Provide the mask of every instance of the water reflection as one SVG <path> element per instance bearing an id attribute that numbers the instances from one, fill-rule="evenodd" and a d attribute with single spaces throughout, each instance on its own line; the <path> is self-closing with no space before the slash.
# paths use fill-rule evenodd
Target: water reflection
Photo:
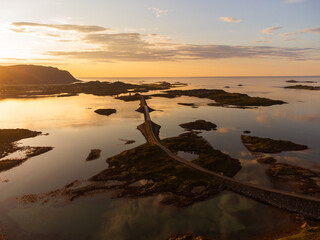
<path id="1" fill-rule="evenodd" d="M 15 239 L 164 239 L 175 233 L 195 232 L 225 239 L 250 239 L 259 234 L 283 228 L 292 224 L 288 214 L 237 195 L 232 193 L 226 193 L 184 209 L 180 209 L 159 205 L 162 195 L 139 199 L 111 199 L 105 195 L 100 195 L 79 199 L 74 202 L 58 207 L 48 205 L 20 205 L 13 201 L 15 197 L 30 193 L 43 193 L 59 188 L 75 180 L 85 180 L 107 167 L 106 159 L 123 151 L 138 146 L 146 141 L 136 128 L 143 120 L 143 115 L 135 111 L 138 107 L 138 102 L 123 102 L 110 97 L 100 97 L 82 94 L 77 97 L 6 100 L 0 101 L 0 120 L 0 128 L 25 128 L 42 131 L 50 134 L 20 141 L 23 145 L 42 146 L 54 146 L 53 150 L 45 154 L 30 159 L 19 167 L 0 173 L 0 178 L 10 180 L 5 183 L 0 182 L 0 227 Z M 250 130 L 252 135 L 287 140 L 308 145 L 311 149 L 300 152 L 286 152 L 271 155 L 281 162 L 320 170 L 318 159 L 320 152 L 319 141 L 320 131 L 318 106 L 320 105 L 320 98 L 317 92 L 289 90 L 281 88 L 287 85 L 284 81 L 292 78 L 202 78 L 162 79 L 118 79 L 127 82 L 179 81 L 190 83 L 187 89 L 200 88 L 223 88 L 227 85 L 231 87 L 225 91 L 247 93 L 257 96 L 283 100 L 289 103 L 284 105 L 249 109 L 237 109 L 207 106 L 210 100 L 187 97 L 181 97 L 173 99 L 155 98 L 148 100 L 149 106 L 159 111 L 151 112 L 153 121 L 162 126 L 160 133 L 161 138 L 173 137 L 185 132 L 178 124 L 201 119 L 217 124 L 219 130 L 206 132 L 201 134 L 214 148 L 227 153 L 241 161 L 242 169 L 234 178 L 265 186 L 270 186 L 270 182 L 265 172 L 267 166 L 256 162 L 257 157 L 248 152 L 241 142 L 240 137 L 243 130 Z M 100 159 L 90 162 L 85 161 L 90 149 L 102 149 L 102 155 Z M 117 108 L 117 113 L 106 117 L 95 114 L 94 110 L 99 108 Z M 195 103 L 199 108 L 180 106 L 179 102 Z M 130 145 L 126 145 L 118 139 L 131 139 L 137 141 Z M 246 86 L 238 87 L 239 82 Z"/>

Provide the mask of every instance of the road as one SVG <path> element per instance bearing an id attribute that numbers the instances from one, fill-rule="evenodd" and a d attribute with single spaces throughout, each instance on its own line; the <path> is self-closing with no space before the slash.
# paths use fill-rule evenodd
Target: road
<path id="1" fill-rule="evenodd" d="M 320 220 L 320 199 L 314 197 L 302 195 L 264 187 L 239 181 L 232 178 L 221 175 L 195 164 L 176 155 L 162 144 L 154 134 L 153 128 L 148 106 L 143 96 L 141 96 L 140 106 L 144 109 L 144 113 L 146 126 L 146 133 L 148 135 L 148 142 L 159 147 L 170 157 L 180 163 L 209 175 L 222 184 L 229 190 L 266 204 L 292 212 L 297 213 L 309 218 Z"/>

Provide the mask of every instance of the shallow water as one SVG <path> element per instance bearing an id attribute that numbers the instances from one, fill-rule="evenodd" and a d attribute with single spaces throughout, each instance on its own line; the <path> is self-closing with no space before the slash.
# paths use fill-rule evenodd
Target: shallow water
<path id="1" fill-rule="evenodd" d="M 82 94 L 78 96 L 62 98 L 14 99 L 0 100 L 0 112 L 0 128 L 25 128 L 50 134 L 20 141 L 20 145 L 41 146 L 54 146 L 52 151 L 30 159 L 21 165 L 8 171 L 0 173 L 0 226 L 10 239 L 157 239 L 165 239 L 174 233 L 202 233 L 226 239 L 250 239 L 268 231 L 277 231 L 290 223 L 290 215 L 284 212 L 232 193 L 226 192 L 216 197 L 183 209 L 160 205 L 161 195 L 138 199 L 112 199 L 106 193 L 77 199 L 73 202 L 57 205 L 49 203 L 42 205 L 37 204 L 25 205 L 17 203 L 14 198 L 25 194 L 47 192 L 61 187 L 75 180 L 85 180 L 107 167 L 106 158 L 146 142 L 136 127 L 143 122 L 143 115 L 135 111 L 139 106 L 139 102 L 125 102 L 109 97 L 100 97 Z M 272 186 L 265 173 L 266 165 L 257 163 L 256 158 L 241 143 L 240 136 L 244 130 L 249 130 L 256 136 L 287 140 L 302 144 L 308 145 L 310 149 L 298 152 L 284 152 L 280 154 L 269 154 L 280 161 L 320 171 L 320 113 L 319 109 L 320 103 L 319 91 L 285 89 L 281 87 L 293 84 L 284 82 L 289 79 L 318 81 L 310 85 L 320 85 L 320 77 L 296 78 L 244 78 L 240 78 L 197 78 L 99 79 L 107 81 L 117 80 L 136 83 L 164 81 L 189 83 L 181 89 L 206 88 L 222 88 L 227 91 L 246 93 L 250 95 L 282 100 L 289 104 L 251 109 L 226 108 L 207 106 L 211 100 L 188 97 L 181 97 L 173 99 L 155 98 L 148 100 L 149 106 L 159 111 L 151 112 L 152 120 L 161 126 L 160 138 L 177 136 L 185 131 L 178 124 L 203 119 L 217 124 L 217 130 L 205 132 L 201 134 L 214 148 L 222 151 L 240 160 L 243 168 L 234 178 L 265 186 Z M 89 162 L 84 161 L 91 149 L 102 149 L 102 154 L 99 159 Z M 93 113 L 97 108 L 116 108 L 118 112 L 107 117 Z M 178 105 L 179 102 L 195 103 L 199 108 Z M 134 144 L 126 145 L 121 139 L 136 140 Z"/>

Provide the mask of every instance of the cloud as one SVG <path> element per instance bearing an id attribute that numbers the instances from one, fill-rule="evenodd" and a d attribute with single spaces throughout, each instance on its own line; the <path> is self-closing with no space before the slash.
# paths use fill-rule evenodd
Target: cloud
<path id="1" fill-rule="evenodd" d="M 151 11 L 152 9 L 155 13 L 157 17 L 160 17 L 164 15 L 164 16 L 167 15 L 168 11 L 169 10 L 162 10 L 158 8 L 150 8 Z"/>
<path id="2" fill-rule="evenodd" d="M 303 39 L 299 38 L 286 38 L 282 39 L 282 41 L 300 41 Z"/>
<path id="3" fill-rule="evenodd" d="M 191 44 L 165 43 L 149 42 L 143 39 L 143 35 L 136 33 L 123 33 L 119 34 L 92 34 L 87 36 L 84 41 L 87 43 L 96 44 L 100 45 L 100 47 L 93 50 L 67 51 L 54 51 L 48 52 L 49 55 L 56 56 L 67 56 L 77 58 L 84 58 L 93 59 L 99 61 L 168 61 L 191 60 L 213 59 L 236 58 L 251 58 L 260 57 L 287 58 L 297 60 L 302 60 L 307 59 L 307 54 L 314 51 L 317 49 L 309 48 L 286 48 L 262 46 L 239 46 L 217 45 L 203 45 Z"/>
<path id="4" fill-rule="evenodd" d="M 29 22 L 13 22 L 12 24 L 13 26 L 19 28 L 14 30 L 15 31 L 22 31 L 26 30 L 23 28 L 28 27 L 34 27 L 49 28 L 58 30 L 69 31 L 74 31 L 82 33 L 99 32 L 105 31 L 110 29 L 99 26 L 91 25 L 83 25 L 63 24 L 44 24 Z"/>
<path id="5" fill-rule="evenodd" d="M 286 0 L 285 2 L 286 4 L 295 3 L 299 3 L 307 1 L 305 0 Z"/>
<path id="6" fill-rule="evenodd" d="M 273 41 L 267 40 L 254 40 L 249 43 L 270 43 Z"/>
<path id="7" fill-rule="evenodd" d="M 242 22 L 242 19 L 238 19 L 233 17 L 220 17 L 220 20 L 226 22 L 238 23 Z"/>
<path id="8" fill-rule="evenodd" d="M 270 27 L 262 30 L 261 32 L 264 34 L 270 34 L 268 35 L 274 34 L 274 30 L 275 31 L 283 28 L 280 26 L 276 26 L 274 27 Z"/>
<path id="9" fill-rule="evenodd" d="M 279 36 L 284 37 L 289 37 L 295 35 L 301 34 L 310 33 L 320 34 L 320 27 L 316 27 L 312 28 L 307 28 L 294 32 L 289 32 L 281 34 L 279 34 Z"/>
<path id="10" fill-rule="evenodd" d="M 56 35 L 55 33 L 45 32 L 36 28 L 31 29 L 33 32 L 28 33 L 36 36 L 48 34 L 56 43 L 69 42 L 74 42 L 77 44 L 69 45 L 67 49 L 62 43 L 60 49 L 48 50 L 42 54 L 47 56 L 62 57 L 68 57 L 78 59 L 86 59 L 97 62 L 132 61 L 171 61 L 194 60 L 222 59 L 233 58 L 284 58 L 294 60 L 304 60 L 315 59 L 314 54 L 319 60 L 319 49 L 313 48 L 293 48 L 262 46 L 236 46 L 208 44 L 184 44 L 173 41 L 170 37 L 155 34 L 145 34 L 134 32 L 122 32 L 118 33 L 112 32 L 96 32 L 107 28 L 97 26 L 79 25 L 49 25 L 51 27 L 57 29 L 66 29 L 74 31 L 67 34 Z M 13 23 L 14 26 L 49 26 L 43 24 L 31 23 Z M 265 41 L 270 37 L 264 37 L 256 40 Z M 20 32 L 19 28 L 16 32 Z"/>

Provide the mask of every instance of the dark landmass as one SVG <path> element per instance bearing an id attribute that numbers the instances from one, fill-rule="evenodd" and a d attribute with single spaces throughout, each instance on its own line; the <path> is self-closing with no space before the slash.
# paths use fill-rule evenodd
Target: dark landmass
<path id="1" fill-rule="evenodd" d="M 314 86 L 300 85 L 297 85 L 293 86 L 287 86 L 284 88 L 291 89 L 295 89 L 310 90 L 320 90 L 320 86 Z"/>
<path id="2" fill-rule="evenodd" d="M 61 94 L 56 97 L 67 97 L 78 96 L 78 94 L 70 94 L 66 93 L 68 94 Z"/>
<path id="3" fill-rule="evenodd" d="M 179 235 L 172 236 L 167 239 L 168 240 L 209 240 L 211 239 L 198 235 L 194 235 L 188 234 L 184 235 L 179 234 Z"/>
<path id="4" fill-rule="evenodd" d="M 99 158 L 100 158 L 101 154 L 101 150 L 99 149 L 92 149 L 89 154 L 87 158 L 86 157 L 86 161 L 90 161 L 95 160 Z"/>
<path id="5" fill-rule="evenodd" d="M 241 86 L 239 87 L 243 86 L 243 84 L 239 84 L 236 86 Z"/>
<path id="6" fill-rule="evenodd" d="M 320 186 L 317 184 L 320 180 L 320 173 L 318 172 L 312 171 L 308 169 L 283 163 L 277 163 L 276 159 L 272 157 L 264 157 L 266 158 L 261 158 L 257 160 L 259 163 L 268 164 L 271 166 L 265 171 L 270 178 L 275 188 L 282 190 L 283 189 L 290 191 L 296 192 L 300 194 L 307 194 L 311 195 L 320 196 Z"/>
<path id="7" fill-rule="evenodd" d="M 108 116 L 114 113 L 116 113 L 116 109 L 98 109 L 94 111 L 96 113 L 100 115 L 103 115 Z"/>
<path id="8" fill-rule="evenodd" d="M 275 140 L 268 138 L 254 137 L 256 136 L 241 135 L 241 140 L 242 142 L 248 150 L 253 152 L 270 153 L 279 153 L 283 151 L 298 151 L 307 149 L 309 148 L 305 145 L 296 144 L 290 141 L 276 140 Z"/>
<path id="9" fill-rule="evenodd" d="M 212 130 L 216 130 L 217 125 L 213 123 L 203 120 L 197 120 L 193 122 L 184 123 L 179 125 L 181 127 L 186 129 L 187 130 L 204 130 L 208 131 Z"/>
<path id="10" fill-rule="evenodd" d="M 127 102 L 132 101 L 140 101 L 141 97 L 140 94 L 134 94 L 136 95 L 131 95 L 116 97 L 116 99 L 122 100 Z M 149 96 L 145 96 L 144 95 L 145 99 L 150 99 L 150 97 Z"/>
<path id="11" fill-rule="evenodd" d="M 20 199 L 23 203 L 34 202 L 41 200 L 45 202 L 52 197 L 63 196 L 71 200 L 81 196 L 97 192 L 114 190 L 114 197 L 139 197 L 151 195 L 159 193 L 166 193 L 167 197 L 161 201 L 163 204 L 172 205 L 180 207 L 184 207 L 206 199 L 225 189 L 220 183 L 211 177 L 172 159 L 162 150 L 159 147 L 148 144 L 144 144 L 121 153 L 113 157 L 107 159 L 109 167 L 91 178 L 88 186 L 75 187 L 76 183 L 68 184 L 65 188 L 51 192 L 45 195 L 28 194 Z M 201 166 L 230 177 L 235 175 L 241 168 L 239 161 L 217 150 L 213 149 L 209 143 L 201 137 L 193 133 L 188 133 L 172 138 L 165 139 L 160 142 L 174 152 L 179 151 L 191 152 L 196 154 L 200 157 L 192 162 Z"/>
<path id="12" fill-rule="evenodd" d="M 26 130 L 28 129 L 0 129 L 0 158 L 2 158 L 13 152 L 17 150 L 19 148 L 13 143 L 15 142 L 23 139 L 35 137 L 41 134 L 41 132 Z"/>
<path id="13" fill-rule="evenodd" d="M 132 88 L 134 92 L 147 92 L 151 90 L 162 90 L 169 89 L 176 86 L 168 83 L 162 84 L 144 84 L 140 85 L 134 84 L 129 84 L 121 82 L 114 82 L 114 83 L 95 81 L 90 82 L 81 83 L 58 85 L 28 85 L 20 86 L 22 85 L 12 86 L 0 86 L 0 99 L 13 98 L 35 98 L 44 97 L 67 96 L 75 96 L 82 93 L 87 94 L 91 94 L 97 96 L 112 96 L 132 92 Z"/>
<path id="14" fill-rule="evenodd" d="M 156 94 L 149 95 L 152 97 L 159 97 L 170 98 L 168 99 L 172 98 L 172 99 L 177 97 L 178 96 L 171 94 L 173 95 L 166 93 L 160 93 Z"/>
<path id="15" fill-rule="evenodd" d="M 137 141 L 133 140 L 119 139 L 124 142 L 125 142 L 125 146 L 126 145 L 132 144 L 136 142 Z"/>
<path id="16" fill-rule="evenodd" d="M 32 131 L 25 129 L 0 129 L 0 158 L 3 158 L 10 154 L 16 151 L 23 150 L 25 151 L 25 157 L 21 159 L 14 159 L 0 160 L 0 172 L 8 170 L 21 164 L 30 158 L 36 156 L 40 155 L 53 149 L 52 147 L 28 147 L 30 146 L 25 147 L 17 146 L 15 142 L 24 139 L 28 138 L 35 137 L 41 134 L 41 132 Z"/>
<path id="17" fill-rule="evenodd" d="M 170 90 L 163 94 L 155 94 L 150 96 L 173 98 L 181 96 L 187 96 L 210 99 L 215 101 L 219 104 L 243 107 L 250 106 L 268 106 L 280 104 L 284 104 L 285 102 L 278 100 L 274 100 L 266 98 L 256 97 L 251 97 L 246 94 L 236 93 L 228 93 L 223 90 L 211 89 L 196 89 L 192 90 Z"/>
<path id="18" fill-rule="evenodd" d="M 26 155 L 24 158 L 20 159 L 16 159 L 0 160 L 0 172 L 8 170 L 12 168 L 20 165 L 27 160 L 32 157 L 34 157 L 40 155 L 49 151 L 53 149 L 52 147 L 24 147 L 24 150 L 27 150 Z M 22 148 L 18 149 L 16 150 L 21 150 Z"/>
<path id="19" fill-rule="evenodd" d="M 57 69 L 59 68 L 41 66 L 31 65 L 16 65 L 14 66 L 0 66 L 0 84 L 13 85 L 17 85 L 40 84 L 68 84 L 80 81 L 76 79 L 67 71 Z"/>
<path id="20" fill-rule="evenodd" d="M 180 105 L 187 106 L 196 107 L 195 103 L 177 103 Z"/>
<path id="21" fill-rule="evenodd" d="M 285 81 L 288 83 L 317 83 L 314 81 L 304 81 L 290 80 Z"/>
<path id="22" fill-rule="evenodd" d="M 282 238 L 276 239 L 279 240 L 319 240 L 320 238 L 320 227 L 318 226 L 314 226 L 314 227 L 307 225 L 305 225 L 301 231 L 300 233 L 290 236 Z"/>
<path id="23" fill-rule="evenodd" d="M 243 133 L 246 134 L 250 134 L 252 132 L 248 130 L 244 130 Z"/>
<path id="24" fill-rule="evenodd" d="M 226 105 L 219 103 L 209 103 L 206 105 L 210 106 L 223 107 L 228 107 L 228 105 Z"/>
<path id="25" fill-rule="evenodd" d="M 156 193 L 171 193 L 168 197 L 161 202 L 163 203 L 182 207 L 207 198 L 221 191 L 222 187 L 208 176 L 174 161 L 164 152 L 159 148 L 148 144 L 144 144 L 133 149 L 126 151 L 108 159 L 109 168 L 91 178 L 91 181 L 101 182 L 102 181 L 123 181 L 126 183 L 118 186 L 118 192 L 117 197 L 129 196 L 133 197 L 144 196 Z M 199 155 L 199 158 L 193 161 L 194 163 L 225 175 L 232 176 L 240 169 L 240 164 L 238 160 L 234 159 L 223 153 L 212 148 L 208 142 L 195 134 L 183 134 L 178 137 L 165 139 L 161 141 L 163 145 L 167 147 L 174 152 L 180 151 L 191 152 Z M 146 184 L 141 186 L 131 186 L 129 185 L 137 182 L 142 179 L 146 180 Z"/>

